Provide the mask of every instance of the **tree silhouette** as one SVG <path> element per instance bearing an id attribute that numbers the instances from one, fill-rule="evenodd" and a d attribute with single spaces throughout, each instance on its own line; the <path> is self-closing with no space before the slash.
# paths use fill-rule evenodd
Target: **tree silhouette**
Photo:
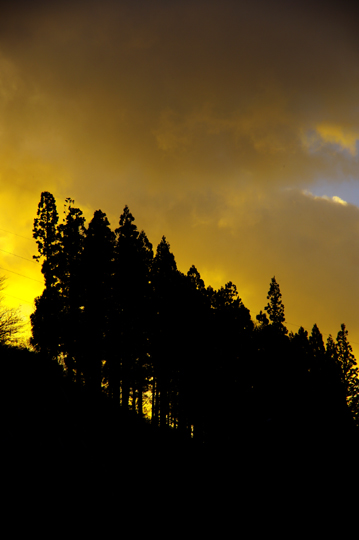
<path id="1" fill-rule="evenodd" d="M 346 325 L 342 323 L 341 328 L 337 335 L 336 346 L 336 358 L 341 370 L 341 379 L 345 394 L 346 401 L 356 423 L 358 423 L 359 417 L 359 371 L 356 360 L 353 353 L 352 348 L 348 340 L 348 331 L 345 326 Z"/>
<path id="2" fill-rule="evenodd" d="M 178 307 L 181 276 L 177 269 L 175 258 L 164 235 L 157 247 L 152 267 L 151 279 L 153 288 L 153 308 L 154 316 L 152 328 L 152 345 L 151 352 L 153 367 L 153 388 L 152 417 L 153 423 L 158 424 L 162 427 L 168 425 L 169 420 L 171 395 L 175 378 L 178 350 L 178 342 L 177 323 L 179 319 L 179 312 Z"/>
<path id="3" fill-rule="evenodd" d="M 151 245 L 143 231 L 139 232 L 134 222 L 134 217 L 126 205 L 119 221 L 119 226 L 115 231 L 116 237 L 114 253 L 113 294 L 110 337 L 111 341 L 111 356 L 108 360 L 108 372 L 110 388 L 115 401 L 119 402 L 119 392 L 121 388 L 121 404 L 125 410 L 129 407 L 130 394 L 132 391 L 132 408 L 137 409 L 142 416 L 143 402 L 143 394 L 146 389 L 146 372 L 148 359 L 149 339 L 149 309 L 151 293 L 150 278 L 150 271 L 153 254 Z"/>
<path id="4" fill-rule="evenodd" d="M 55 282 L 54 269 L 56 265 L 56 257 L 58 253 L 58 238 L 57 233 L 58 215 L 54 196 L 48 192 L 42 192 L 37 212 L 37 217 L 34 221 L 33 232 L 33 236 L 37 243 L 39 255 L 32 257 L 38 261 L 43 257 L 42 272 L 45 278 L 45 288 L 53 286 Z"/>
<path id="5" fill-rule="evenodd" d="M 268 302 L 264 309 L 268 316 L 262 312 L 256 317 L 260 324 L 256 328 L 255 339 L 255 352 L 254 356 L 255 382 L 254 387 L 257 404 L 258 418 L 272 426 L 276 425 L 276 429 L 279 429 L 279 425 L 288 421 L 293 412 L 290 410 L 293 406 L 290 387 L 287 383 L 287 379 L 291 380 L 295 369 L 294 360 L 290 353 L 290 341 L 287 335 L 288 331 L 285 325 L 284 307 L 279 286 L 274 276 L 271 281 L 267 297 Z"/>
<path id="6" fill-rule="evenodd" d="M 285 323 L 284 306 L 282 302 L 282 295 L 280 291 L 279 285 L 274 276 L 271 281 L 270 288 L 267 296 L 268 302 L 267 306 L 264 308 L 268 315 L 271 325 L 278 331 L 284 334 L 289 333 L 284 324 Z"/>
<path id="7" fill-rule="evenodd" d="M 191 436 L 199 441 L 203 441 L 209 424 L 208 393 L 213 384 L 213 373 L 211 369 L 212 350 L 211 335 L 211 297 L 208 293 L 200 274 L 196 267 L 192 265 L 188 272 L 179 282 L 181 288 L 176 300 L 178 337 L 176 343 L 176 348 L 178 352 L 177 375 L 178 394 L 177 399 L 177 416 L 178 430 Z"/>
<path id="8" fill-rule="evenodd" d="M 85 234 L 81 259 L 81 307 L 82 311 L 80 332 L 81 336 L 81 354 L 86 384 L 94 394 L 98 394 L 101 390 L 103 361 L 107 360 L 109 353 L 109 336 L 112 307 L 112 286 L 115 234 L 111 231 L 109 222 L 106 216 L 101 210 L 97 210 L 89 224 Z"/>
<path id="9" fill-rule="evenodd" d="M 59 244 L 57 224 L 58 224 L 58 216 L 55 199 L 51 193 L 47 192 L 42 192 L 37 212 L 37 217 L 34 221 L 33 236 L 36 241 L 38 248 L 38 255 L 33 257 L 38 261 L 43 257 L 42 270 L 45 280 L 45 287 L 42 295 L 35 299 L 35 311 L 30 317 L 32 328 L 32 334 L 31 343 L 35 350 L 45 353 L 52 358 L 58 358 L 61 351 L 60 324 L 60 314 L 62 310 L 62 300 L 59 287 L 58 271 L 59 257 Z"/>
<path id="10" fill-rule="evenodd" d="M 323 434 L 337 436 L 359 423 L 359 373 L 345 326 L 341 326 L 335 343 L 330 335 L 325 348 L 322 335 L 315 323 L 310 334 L 302 327 L 294 334 L 287 331 L 281 292 L 274 276 L 271 281 L 266 305 L 254 324 L 233 283 L 229 282 L 217 290 L 205 285 L 197 268 L 193 264 L 186 275 L 179 271 L 175 257 L 165 236 L 159 241 L 154 258 L 152 247 L 144 231 L 138 230 L 128 206 L 124 207 L 117 229 L 113 232 L 105 214 L 97 209 L 86 230 L 83 213 L 70 198 L 65 200 L 64 221 L 59 226 L 55 200 L 49 192 L 42 192 L 33 231 L 38 248 L 37 260 L 41 260 L 45 286 L 42 295 L 35 300 L 36 309 L 32 315 L 32 345 L 46 358 L 62 360 L 70 377 L 65 384 L 79 395 L 85 393 L 92 406 L 101 406 L 100 392 L 105 391 L 114 412 L 120 406 L 127 423 L 133 415 L 126 412 L 131 408 L 142 419 L 144 412 L 144 401 L 152 393 L 152 427 L 164 440 L 171 430 L 183 440 L 193 438 L 202 445 L 237 449 L 252 440 L 261 442 L 269 437 L 272 442 L 290 434 L 313 441 Z M 3 327 L 0 310 L 0 345 L 8 342 L 13 328 L 17 328 L 15 319 L 3 317 Z"/>
<path id="11" fill-rule="evenodd" d="M 210 329 L 211 349 L 208 356 L 211 360 L 209 367 L 211 372 L 213 392 L 212 421 L 222 433 L 221 437 L 229 441 L 234 438 L 237 431 L 235 427 L 239 423 L 243 426 L 246 407 L 244 401 L 248 399 L 251 386 L 251 373 L 249 359 L 252 355 L 251 344 L 252 331 L 254 327 L 249 311 L 244 305 L 238 294 L 236 285 L 229 281 L 227 284 L 211 294 L 211 316 Z M 212 438 L 218 437 L 217 433 L 212 430 Z"/>
<path id="12" fill-rule="evenodd" d="M 319 363 L 321 363 L 324 357 L 325 353 L 325 348 L 324 344 L 323 337 L 317 325 L 318 324 L 314 324 L 311 334 L 309 338 L 309 342 L 314 359 Z"/>
<path id="13" fill-rule="evenodd" d="M 70 197 L 65 200 L 64 211 L 65 216 L 63 222 L 58 228 L 58 240 L 60 248 L 58 258 L 58 266 L 59 286 L 62 302 L 62 307 L 60 319 L 61 346 L 68 372 L 71 378 L 74 370 L 76 371 L 76 381 L 80 386 L 82 379 L 82 375 L 80 333 L 80 329 L 82 313 L 82 282 L 81 265 L 85 234 L 85 219 L 81 210 L 73 206 L 74 202 Z"/>

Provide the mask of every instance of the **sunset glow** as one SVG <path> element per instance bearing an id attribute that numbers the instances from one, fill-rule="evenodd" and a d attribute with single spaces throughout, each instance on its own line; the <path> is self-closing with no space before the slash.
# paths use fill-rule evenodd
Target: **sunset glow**
<path id="1" fill-rule="evenodd" d="M 64 199 L 71 196 L 89 221 L 97 208 L 106 213 L 114 230 L 126 203 L 155 248 L 165 234 L 181 271 L 186 272 L 194 263 L 207 286 L 219 287 L 232 280 L 253 319 L 265 305 L 270 278 L 275 275 L 282 290 L 288 330 L 296 332 L 301 324 L 309 331 L 316 322 L 325 339 L 329 333 L 335 336 L 345 322 L 355 354 L 359 358 L 359 209 L 358 205 L 359 75 L 359 38 L 356 15 L 347 2 L 327 2 L 324 14 L 320 2 L 246 1 L 122 1 L 24 2 L 15 0 L 5 7 L 0 18 L 0 274 L 7 277 L 3 303 L 20 309 L 27 322 L 34 308 L 33 301 L 44 289 L 40 266 L 31 258 L 38 253 L 31 231 L 42 190 L 55 195 L 61 221 Z"/>

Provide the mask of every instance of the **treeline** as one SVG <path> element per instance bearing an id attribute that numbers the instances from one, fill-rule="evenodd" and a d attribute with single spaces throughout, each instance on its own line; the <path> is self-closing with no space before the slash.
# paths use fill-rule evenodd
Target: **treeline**
<path id="1" fill-rule="evenodd" d="M 59 223 L 56 202 L 52 194 L 43 191 L 34 223 L 33 234 L 38 246 L 37 260 L 41 260 L 45 284 L 43 294 L 35 300 L 36 309 L 31 317 L 33 348 L 62 364 L 69 380 L 86 389 L 95 398 L 104 393 L 125 411 L 132 409 L 139 417 L 148 416 L 156 427 L 174 429 L 200 442 L 230 442 L 257 431 L 270 433 L 312 431 L 318 434 L 350 429 L 359 421 L 359 378 L 346 327 L 342 325 L 335 341 L 330 335 L 325 344 L 318 328 L 315 324 L 310 335 L 302 327 L 295 333 L 288 333 L 280 289 L 276 280 L 272 277 L 265 307 L 253 320 L 240 298 L 235 285 L 230 282 L 217 290 L 206 286 L 194 265 L 184 274 L 178 270 L 175 258 L 164 236 L 155 252 L 144 231 L 139 231 L 127 205 L 120 218 L 118 228 L 112 231 L 106 215 L 98 209 L 87 227 L 82 211 L 66 198 L 63 222 Z"/>

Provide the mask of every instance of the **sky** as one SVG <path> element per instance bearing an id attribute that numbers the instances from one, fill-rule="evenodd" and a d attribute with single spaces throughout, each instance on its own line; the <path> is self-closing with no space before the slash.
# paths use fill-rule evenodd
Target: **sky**
<path id="1" fill-rule="evenodd" d="M 55 195 L 60 216 L 66 196 L 74 199 L 89 221 L 95 210 L 102 209 L 115 229 L 125 204 L 129 206 L 139 230 L 143 229 L 155 248 L 165 234 L 182 273 L 195 264 L 206 284 L 217 288 L 232 280 L 253 319 L 265 305 L 271 277 L 275 276 L 282 292 L 288 330 L 296 332 L 301 324 L 310 332 L 315 322 L 326 339 L 330 332 L 334 337 L 345 322 L 356 356 L 359 360 L 359 58 L 358 9 L 345 1 L 216 0 L 144 1 L 85 0 L 30 1 L 3 1 L 0 30 L 0 274 L 7 277 L 2 304 L 20 308 L 26 321 L 34 308 L 33 299 L 44 290 L 40 266 L 31 259 L 38 252 L 31 232 L 42 190 Z"/>

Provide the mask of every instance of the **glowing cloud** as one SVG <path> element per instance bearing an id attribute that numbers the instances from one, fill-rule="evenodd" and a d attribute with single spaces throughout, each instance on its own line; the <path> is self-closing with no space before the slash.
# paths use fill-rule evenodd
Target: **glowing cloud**
<path id="1" fill-rule="evenodd" d="M 315 195 L 309 191 L 305 190 L 302 191 L 303 195 L 304 195 L 317 200 L 323 200 L 346 206 L 348 205 L 348 202 L 347 202 L 338 196 L 334 196 L 330 197 L 326 195 Z"/>
<path id="2" fill-rule="evenodd" d="M 359 132 L 350 128 L 345 128 L 339 125 L 322 123 L 316 126 L 316 129 L 304 138 L 304 145 L 312 151 L 316 151 L 321 150 L 326 147 L 335 145 L 339 151 L 348 151 L 353 157 L 357 155 L 358 151 L 357 146 L 357 142 L 359 139 Z"/>
<path id="3" fill-rule="evenodd" d="M 346 206 L 348 203 L 339 197 L 337 196 L 333 196 L 332 199 L 334 202 L 342 205 Z"/>

